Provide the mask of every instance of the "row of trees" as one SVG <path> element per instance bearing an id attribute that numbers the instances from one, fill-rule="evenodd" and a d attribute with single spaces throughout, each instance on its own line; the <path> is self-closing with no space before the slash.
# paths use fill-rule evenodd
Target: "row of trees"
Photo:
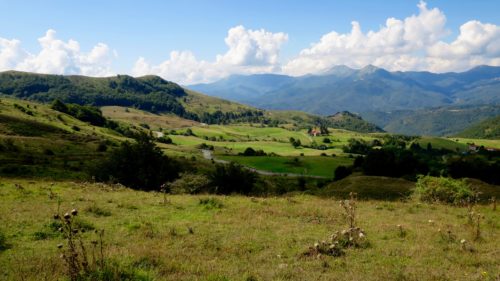
<path id="1" fill-rule="evenodd" d="M 117 149 L 111 152 L 109 158 L 98 165 L 94 168 L 92 173 L 98 181 L 112 181 L 117 182 L 129 187 L 142 190 L 153 190 L 160 191 L 165 184 L 178 178 L 181 173 L 188 171 L 192 172 L 196 170 L 193 163 L 179 159 L 174 159 L 167 156 L 155 145 L 154 140 L 151 136 L 144 134 L 139 134 L 134 142 L 125 142 Z M 205 172 L 206 176 L 209 180 L 205 188 L 197 191 L 201 191 L 210 192 L 218 194 L 228 194 L 235 193 L 248 194 L 252 193 L 255 184 L 258 178 L 257 174 L 246 169 L 234 163 L 227 165 L 216 165 L 214 169 Z"/>
<path id="2" fill-rule="evenodd" d="M 437 176 L 449 176 L 455 178 L 462 178 L 466 177 L 479 179 L 492 184 L 500 184 L 500 162 L 497 156 L 495 156 L 493 151 L 490 156 L 488 152 L 481 154 L 460 154 L 454 151 L 442 149 L 434 149 L 429 144 L 425 149 L 417 145 L 412 145 L 407 149 L 401 145 L 391 146 L 386 146 L 376 149 L 366 149 L 364 145 L 360 145 L 361 149 L 355 151 L 362 152 L 367 155 L 356 157 L 353 165 L 349 167 L 342 166 L 337 168 L 335 172 L 335 179 L 340 179 L 345 177 L 354 171 L 359 171 L 366 175 L 396 177 L 405 177 L 411 179 L 415 179 L 418 174 Z M 356 149 L 359 143 L 354 141 L 350 149 Z"/>

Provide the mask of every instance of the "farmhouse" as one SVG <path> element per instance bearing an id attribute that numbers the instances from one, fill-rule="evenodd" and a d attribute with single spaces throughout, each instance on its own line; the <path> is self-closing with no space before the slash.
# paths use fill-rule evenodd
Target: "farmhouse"
<path id="1" fill-rule="evenodd" d="M 318 129 L 316 128 L 312 128 L 314 129 L 309 130 L 309 135 L 312 136 L 317 137 L 315 136 L 321 135 L 321 131 Z"/>

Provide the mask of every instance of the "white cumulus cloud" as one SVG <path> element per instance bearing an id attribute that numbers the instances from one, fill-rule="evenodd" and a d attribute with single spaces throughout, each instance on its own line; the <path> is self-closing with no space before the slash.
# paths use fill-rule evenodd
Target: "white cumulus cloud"
<path id="1" fill-rule="evenodd" d="M 418 4 L 419 13 L 402 20 L 394 18 L 388 18 L 384 26 L 377 31 L 362 32 L 360 23 L 353 21 L 351 32 L 346 34 L 340 34 L 334 31 L 322 36 L 319 42 L 315 43 L 309 48 L 302 50 L 298 56 L 290 60 L 283 68 L 286 73 L 294 75 L 300 75 L 325 71 L 335 65 L 345 65 L 358 68 L 371 64 L 390 69 L 406 70 L 418 68 L 422 62 L 419 53 L 428 46 L 434 44 L 447 35 L 445 15 L 438 8 L 429 9 L 424 1 Z"/>
<path id="2" fill-rule="evenodd" d="M 274 33 L 262 29 L 258 30 L 247 29 L 242 26 L 237 26 L 229 29 L 225 42 L 228 48 L 227 52 L 223 54 L 217 55 L 214 61 L 198 60 L 192 52 L 188 51 L 172 51 L 169 58 L 157 65 L 152 65 L 147 62 L 145 58 L 141 57 L 137 60 L 132 71 L 133 75 L 139 75 L 154 74 L 162 76 L 166 79 L 175 81 L 184 84 L 189 84 L 213 81 L 234 73 L 245 74 L 272 72 L 280 72 L 280 66 L 279 55 L 281 47 L 288 39 L 288 35 L 282 32 Z"/>
<path id="3" fill-rule="evenodd" d="M 0 71 L 7 70 L 15 70 L 55 74 L 77 74 L 93 76 L 105 76 L 114 74 L 111 68 L 111 63 L 116 57 L 116 51 L 112 50 L 104 43 L 98 43 L 90 52 L 86 53 L 81 51 L 79 42 L 72 40 L 65 42 L 57 38 L 55 30 L 49 29 L 44 36 L 38 39 L 41 50 L 37 53 L 31 53 L 23 49 L 19 40 L 15 39 L 10 40 L 0 37 Z"/>

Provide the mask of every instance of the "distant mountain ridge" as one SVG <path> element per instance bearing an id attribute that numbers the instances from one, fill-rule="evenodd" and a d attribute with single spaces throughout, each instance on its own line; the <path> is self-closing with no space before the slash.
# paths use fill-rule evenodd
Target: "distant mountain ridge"
<path id="1" fill-rule="evenodd" d="M 347 111 L 360 113 L 371 111 L 413 110 L 424 108 L 457 105 L 486 104 L 500 104 L 500 67 L 486 66 L 479 66 L 465 72 L 457 73 L 405 72 L 400 71 L 390 72 L 384 69 L 370 65 L 360 69 L 353 69 L 346 66 L 337 66 L 319 75 L 309 75 L 297 77 L 270 74 L 242 75 L 232 76 L 210 84 L 200 84 L 187 87 L 210 95 L 241 102 L 266 109 L 278 109 L 299 110 L 322 115 L 329 115 L 336 112 Z"/>

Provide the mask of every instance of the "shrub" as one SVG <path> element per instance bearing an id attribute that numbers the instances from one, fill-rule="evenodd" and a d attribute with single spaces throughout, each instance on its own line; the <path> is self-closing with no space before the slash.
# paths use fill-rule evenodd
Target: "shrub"
<path id="1" fill-rule="evenodd" d="M 226 194 L 237 193 L 248 194 L 252 192 L 255 183 L 258 177 L 256 173 L 252 172 L 233 162 L 229 163 L 231 164 L 225 165 L 216 165 L 215 171 L 212 172 L 209 176 L 210 181 L 214 192 L 218 194 Z"/>
<path id="2" fill-rule="evenodd" d="M 203 206 L 207 209 L 221 209 L 223 206 L 223 204 L 219 199 L 215 198 L 203 198 L 199 199 L 199 204 Z"/>
<path id="3" fill-rule="evenodd" d="M 442 202 L 456 204 L 460 203 L 464 201 L 472 200 L 475 196 L 474 192 L 466 182 L 465 180 L 457 180 L 449 178 L 425 176 L 418 176 L 415 192 L 418 197 L 423 201 L 432 202 Z"/>
<path id="4" fill-rule="evenodd" d="M 170 184 L 170 192 L 176 194 L 182 194 L 186 193 L 190 194 L 194 194 L 202 192 L 204 190 L 206 190 L 210 182 L 208 178 L 204 175 L 193 174 L 187 173 L 182 173 L 180 178 L 176 180 Z"/>
<path id="5" fill-rule="evenodd" d="M 93 173 L 98 181 L 108 181 L 113 180 L 132 188 L 144 190 L 159 190 L 161 185 L 176 178 L 179 171 L 178 163 L 172 159 L 163 154 L 161 150 L 156 146 L 151 137 L 145 134 L 140 134 L 135 143 L 126 142 L 121 145 L 121 147 L 113 151 L 107 160 L 98 165 Z"/>
<path id="6" fill-rule="evenodd" d="M 247 147 L 243 153 L 239 153 L 239 155 L 248 156 L 266 156 L 267 154 L 262 150 L 254 150 L 253 148 L 249 147 L 248 148 Z"/>
<path id="7" fill-rule="evenodd" d="M 172 144 L 173 142 L 171 138 L 167 136 L 163 136 L 158 138 L 157 137 L 157 141 L 161 143 L 168 144 Z"/>
<path id="8" fill-rule="evenodd" d="M 334 179 L 335 181 L 340 180 L 352 174 L 352 169 L 348 167 L 344 166 L 341 165 L 336 168 L 334 174 Z"/>

